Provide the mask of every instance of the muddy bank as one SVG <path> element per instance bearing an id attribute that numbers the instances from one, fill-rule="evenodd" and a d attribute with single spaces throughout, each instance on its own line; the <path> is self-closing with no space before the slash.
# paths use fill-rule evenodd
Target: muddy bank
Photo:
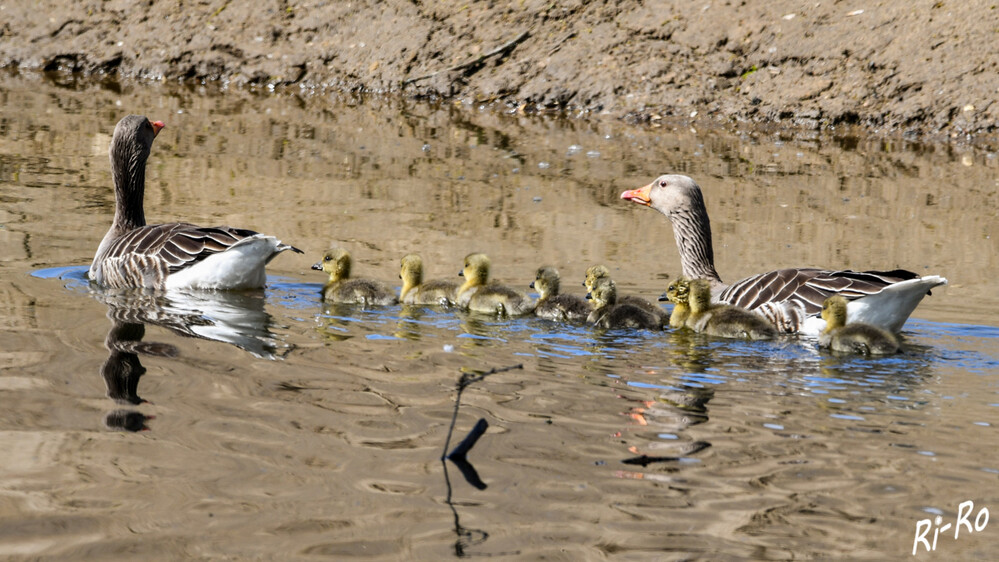
<path id="1" fill-rule="evenodd" d="M 871 132 L 932 139 L 945 138 L 993 142 L 999 132 L 999 50 L 999 10 L 992 1 L 836 2 L 718 2 L 548 1 L 447 3 L 394 0 L 349 2 L 233 2 L 229 0 L 157 2 L 43 0 L 0 5 L 0 66 L 81 73 L 94 78 L 116 80 L 127 78 L 218 83 L 222 85 L 324 93 L 344 91 L 391 92 L 489 102 L 527 110 L 570 110 L 650 122 L 674 118 L 726 124 L 748 122 L 812 129 L 858 125 Z"/>

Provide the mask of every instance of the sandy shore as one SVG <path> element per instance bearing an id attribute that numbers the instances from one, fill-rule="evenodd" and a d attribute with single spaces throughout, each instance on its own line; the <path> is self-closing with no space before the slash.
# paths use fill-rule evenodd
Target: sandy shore
<path id="1" fill-rule="evenodd" d="M 230 0 L 153 2 L 41 0 L 0 4 L 0 66 L 84 75 L 99 80 L 143 79 L 215 83 L 225 86 L 327 93 L 369 91 L 472 100 L 527 111 L 570 111 L 652 123 L 675 118 L 723 125 L 749 123 L 808 130 L 857 125 L 868 132 L 929 140 L 949 139 L 994 145 L 999 132 L 999 10 L 994 2 L 866 2 L 861 0 L 809 2 L 614 2 L 411 2 L 402 0 L 346 2 L 234 2 Z"/>

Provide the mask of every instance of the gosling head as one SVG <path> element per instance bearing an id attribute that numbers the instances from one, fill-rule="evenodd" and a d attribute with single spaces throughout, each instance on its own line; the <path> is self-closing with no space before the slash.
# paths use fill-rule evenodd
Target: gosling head
<path id="1" fill-rule="evenodd" d="M 311 267 L 314 270 L 318 270 L 323 271 L 330 276 L 330 282 L 334 282 L 349 278 L 351 267 L 351 257 L 348 251 L 342 248 L 337 247 L 331 249 L 324 253 L 322 260 Z"/>
<path id="2" fill-rule="evenodd" d="M 491 261 L 484 253 L 470 253 L 465 258 L 463 268 L 459 275 L 465 278 L 464 288 L 471 287 L 488 283 Z"/>
<path id="3" fill-rule="evenodd" d="M 591 291 L 595 280 L 601 278 L 609 278 L 610 274 L 608 268 L 601 264 L 600 264 L 589 267 L 586 271 L 583 286 L 589 291 Z"/>
<path id="4" fill-rule="evenodd" d="M 825 332 L 829 332 L 845 325 L 847 316 L 847 306 L 848 302 L 845 297 L 839 295 L 835 295 L 828 298 L 824 301 L 821 313 L 822 319 L 826 321 L 826 325 Z"/>
<path id="5" fill-rule="evenodd" d="M 536 272 L 535 280 L 531 283 L 530 287 L 537 290 L 541 299 L 547 298 L 550 296 L 555 296 L 559 294 L 560 282 L 560 275 L 556 268 L 551 266 L 540 267 Z"/>
<path id="6" fill-rule="evenodd" d="M 591 300 L 595 308 L 600 308 L 604 306 L 616 304 L 616 285 L 613 280 L 606 278 L 596 278 L 593 285 L 586 297 Z"/>
<path id="7" fill-rule="evenodd" d="M 689 287 L 690 281 L 684 277 L 680 277 L 668 285 L 666 292 L 659 298 L 660 301 L 667 300 L 675 304 L 686 304 L 689 299 Z"/>
<path id="8" fill-rule="evenodd" d="M 711 288 L 709 282 L 705 279 L 695 279 L 688 282 L 688 292 L 687 296 L 689 305 L 693 313 L 709 310 L 711 301 Z"/>

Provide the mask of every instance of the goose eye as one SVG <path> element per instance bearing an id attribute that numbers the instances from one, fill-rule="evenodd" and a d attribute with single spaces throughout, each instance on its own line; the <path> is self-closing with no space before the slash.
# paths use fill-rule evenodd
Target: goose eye
<path id="1" fill-rule="evenodd" d="M 668 183 L 664 180 L 663 180 L 659 182 L 659 186 L 661 187 L 665 187 L 667 184 Z"/>

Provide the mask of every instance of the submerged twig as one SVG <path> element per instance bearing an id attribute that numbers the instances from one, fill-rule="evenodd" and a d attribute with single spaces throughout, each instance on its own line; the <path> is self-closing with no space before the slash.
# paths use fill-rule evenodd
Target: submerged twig
<path id="1" fill-rule="evenodd" d="M 450 72 L 460 70 L 477 65 L 489 58 L 507 52 L 524 40 L 529 36 L 531 30 L 526 30 L 514 38 L 496 48 L 469 61 L 462 63 L 421 76 L 404 80 L 402 82 L 402 88 L 412 83 L 430 78 L 442 73 Z"/>

